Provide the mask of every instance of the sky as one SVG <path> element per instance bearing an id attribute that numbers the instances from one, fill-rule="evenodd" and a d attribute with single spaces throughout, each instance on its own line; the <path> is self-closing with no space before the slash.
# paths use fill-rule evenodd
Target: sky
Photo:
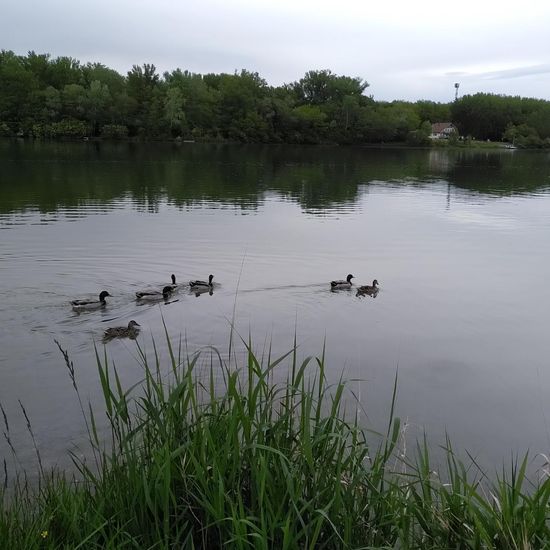
<path id="1" fill-rule="evenodd" d="M 0 0 L 0 48 L 24 55 L 29 51 L 76 58 L 82 62 L 100 62 L 124 74 L 135 64 L 153 63 L 160 73 L 178 68 L 204 74 L 248 70 L 257 72 L 271 85 L 295 82 L 310 70 L 328 69 L 337 74 L 362 78 L 370 84 L 365 93 L 380 101 L 427 99 L 446 103 L 455 97 L 455 83 L 459 83 L 459 95 L 482 92 L 550 99 L 550 0 L 526 0 L 519 2 L 496 0 L 389 0 L 376 2 L 367 0 L 96 0 Z"/>

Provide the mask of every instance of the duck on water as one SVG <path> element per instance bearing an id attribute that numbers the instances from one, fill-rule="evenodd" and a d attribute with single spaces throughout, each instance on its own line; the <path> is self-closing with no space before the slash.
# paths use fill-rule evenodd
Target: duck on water
<path id="1" fill-rule="evenodd" d="M 190 281 L 189 284 L 190 288 L 193 290 L 209 289 L 213 288 L 213 282 L 214 275 L 210 274 L 208 280 L 208 282 L 200 280 Z"/>
<path id="2" fill-rule="evenodd" d="M 172 283 L 165 286 L 170 286 L 173 288 L 171 289 L 175 289 L 179 286 L 178 285 L 176 282 L 176 277 L 174 273 L 173 275 L 172 273 L 171 278 Z"/>
<path id="3" fill-rule="evenodd" d="M 346 280 L 335 280 L 331 281 L 330 285 L 332 290 L 346 289 L 350 289 L 351 288 L 353 283 L 352 283 L 351 279 L 355 278 L 352 274 L 348 274 Z"/>
<path id="4" fill-rule="evenodd" d="M 379 283 L 378 282 L 375 278 L 372 285 L 363 285 L 358 287 L 357 289 L 357 293 L 360 294 L 367 294 L 371 295 L 377 293 L 379 289 L 378 288 Z"/>
<path id="5" fill-rule="evenodd" d="M 135 339 L 139 333 L 140 325 L 134 320 L 130 320 L 127 327 L 112 327 L 108 328 L 104 331 L 103 342 L 108 341 L 115 338 L 126 338 Z"/>
<path id="6" fill-rule="evenodd" d="M 171 287 L 171 290 L 176 290 L 178 286 L 175 274 L 171 274 L 170 279 L 171 279 L 171 283 L 164 283 L 163 288 Z M 148 289 L 136 292 L 136 297 L 138 294 L 145 295 L 149 294 L 155 292 L 157 292 Z"/>
<path id="7" fill-rule="evenodd" d="M 172 286 L 167 285 L 160 291 L 142 291 L 136 292 L 136 299 L 141 300 L 156 300 L 161 299 L 168 300 L 173 291 L 174 290 Z"/>
<path id="8" fill-rule="evenodd" d="M 106 305 L 106 297 L 112 296 L 106 291 L 102 291 L 99 295 L 99 300 L 74 300 L 70 302 L 74 310 L 91 310 L 101 308 Z"/>

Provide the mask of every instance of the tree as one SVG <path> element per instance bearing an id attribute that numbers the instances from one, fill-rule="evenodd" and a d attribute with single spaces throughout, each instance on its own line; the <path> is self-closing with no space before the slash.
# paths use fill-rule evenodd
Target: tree
<path id="1" fill-rule="evenodd" d="M 70 57 L 62 56 L 49 62 L 48 73 L 48 84 L 60 90 L 68 85 L 81 83 L 82 79 L 82 75 L 79 61 Z"/>
<path id="2" fill-rule="evenodd" d="M 327 116 L 318 105 L 302 105 L 292 109 L 292 114 L 294 118 L 296 127 L 295 136 L 299 142 L 306 143 L 319 143 L 323 141 L 325 137 L 327 126 Z"/>
<path id="3" fill-rule="evenodd" d="M 68 84 L 63 88 L 62 97 L 64 115 L 77 119 L 82 118 L 86 110 L 87 98 L 87 93 L 84 87 L 78 84 Z"/>
<path id="4" fill-rule="evenodd" d="M 116 71 L 107 67 L 100 63 L 89 63 L 81 68 L 83 83 L 86 87 L 90 87 L 93 81 L 98 81 L 107 86 L 111 94 L 114 95 L 120 94 L 126 91 L 126 85 L 125 78 Z"/>
<path id="5" fill-rule="evenodd" d="M 247 141 L 247 135 L 251 135 L 253 141 L 261 140 L 259 136 L 266 133 L 266 125 L 259 115 L 260 107 L 267 93 L 267 83 L 258 74 L 244 70 L 239 73 L 232 74 L 210 75 L 205 75 L 205 81 L 217 90 L 217 100 L 219 112 L 218 118 L 220 129 L 224 136 L 232 140 Z"/>
<path id="6" fill-rule="evenodd" d="M 151 124 L 156 125 L 154 115 L 156 116 L 162 108 L 159 109 L 159 102 L 155 92 L 159 85 L 159 77 L 153 64 L 145 64 L 141 67 L 135 64 L 127 76 L 127 91 L 128 95 L 133 101 L 133 125 L 137 128 L 146 133 L 151 129 Z"/>
<path id="7" fill-rule="evenodd" d="M 451 121 L 451 111 L 449 103 L 439 103 L 427 100 L 421 100 L 414 103 L 416 112 L 420 119 L 424 121 L 441 122 L 447 122 Z"/>
<path id="8" fill-rule="evenodd" d="M 52 86 L 48 86 L 42 93 L 44 98 L 44 108 L 43 112 L 45 120 L 50 121 L 54 121 L 58 120 L 62 109 L 62 102 L 61 93 L 57 89 Z"/>
<path id="9" fill-rule="evenodd" d="M 512 143 L 520 147 L 539 147 L 544 144 L 535 128 L 534 128 L 525 124 L 517 125 L 510 124 L 506 129 L 503 135 L 503 139 Z"/>
<path id="10" fill-rule="evenodd" d="M 0 119 L 3 123 L 7 123 L 12 127 L 14 131 L 17 131 L 24 120 L 31 117 L 36 113 L 37 98 L 35 94 L 39 88 L 38 83 L 35 77 L 26 67 L 23 60 L 10 51 L 2 50 L 0 53 Z"/>
<path id="11" fill-rule="evenodd" d="M 355 77 L 339 76 L 334 74 L 329 70 L 323 70 L 319 71 L 308 71 L 303 78 L 291 85 L 291 88 L 300 102 L 318 105 L 330 102 L 335 102 L 341 104 L 345 96 L 354 96 L 358 98 L 362 98 L 364 90 L 368 87 L 368 83 L 359 77 Z"/>
<path id="12" fill-rule="evenodd" d="M 171 73 L 164 73 L 164 80 L 169 87 L 176 87 L 181 91 L 184 102 L 184 111 L 187 124 L 192 131 L 210 132 L 215 131 L 218 117 L 219 93 L 217 89 L 210 88 L 202 75 L 176 69 Z"/>
<path id="13" fill-rule="evenodd" d="M 431 125 L 430 121 L 424 121 L 417 130 L 413 130 L 408 132 L 407 138 L 407 142 L 412 145 L 419 146 L 430 145 Z"/>
<path id="14" fill-rule="evenodd" d="M 21 58 L 21 61 L 27 71 L 33 74 L 36 79 L 39 88 L 43 89 L 49 86 L 53 87 L 51 75 L 50 56 L 49 54 L 37 54 L 33 51 L 29 51 L 27 56 Z"/>
<path id="15" fill-rule="evenodd" d="M 479 93 L 474 95 L 466 95 L 451 104 L 452 120 L 458 127 L 462 135 L 470 135 L 478 139 L 500 140 L 508 124 L 521 124 L 526 122 L 526 114 L 531 108 L 528 103 L 523 103 L 520 97 L 509 97 L 492 94 Z"/>
<path id="16" fill-rule="evenodd" d="M 175 87 L 171 87 L 167 89 L 164 105 L 165 116 L 169 123 L 171 131 L 172 130 L 176 129 L 180 131 L 185 122 L 184 101 L 183 95 L 179 88 Z"/>
<path id="17" fill-rule="evenodd" d="M 98 120 L 101 121 L 106 118 L 105 113 L 106 107 L 111 99 L 108 86 L 106 84 L 102 84 L 98 79 L 91 82 L 89 89 L 86 92 L 85 103 L 84 107 L 86 112 L 86 116 L 90 123 L 94 134 L 97 134 L 97 127 Z"/>

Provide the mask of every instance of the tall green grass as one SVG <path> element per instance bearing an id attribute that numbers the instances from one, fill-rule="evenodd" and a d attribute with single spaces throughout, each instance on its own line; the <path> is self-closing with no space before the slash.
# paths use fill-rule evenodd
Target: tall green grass
<path id="1" fill-rule="evenodd" d="M 141 385 L 126 388 L 115 366 L 110 366 L 106 352 L 97 352 L 97 364 L 109 426 L 107 442 L 100 434 L 98 412 L 86 408 L 79 393 L 75 370 L 66 351 L 62 353 L 86 418 L 92 452 L 88 462 L 73 456 L 79 474 L 74 479 L 42 471 L 39 484 L 32 489 L 21 474 L 8 491 L 7 473 L 0 505 L 0 547 L 8 549 L 59 548 L 161 549 L 190 548 L 284 549 L 307 548 L 486 548 L 520 549 L 549 547 L 550 483 L 547 479 L 532 487 L 526 480 L 527 458 L 517 462 L 495 482 L 490 482 L 474 464 L 468 469 L 458 460 L 447 441 L 445 469 L 435 473 L 425 441 L 420 442 L 413 457 L 403 456 L 401 423 L 391 414 L 384 437 L 373 437 L 360 427 L 357 412 L 344 383 L 327 384 L 324 355 L 299 361 L 296 343 L 287 354 L 274 358 L 268 348 L 259 358 L 249 342 L 243 342 L 246 358 L 240 370 L 227 364 L 215 350 L 187 356 L 179 344 L 177 350 L 166 336 L 166 362 L 155 345 L 150 355 L 137 346 L 144 375 Z M 289 372 L 284 384 L 274 382 L 277 371 Z M 9 422 L 4 414 L 5 434 L 9 441 Z"/>

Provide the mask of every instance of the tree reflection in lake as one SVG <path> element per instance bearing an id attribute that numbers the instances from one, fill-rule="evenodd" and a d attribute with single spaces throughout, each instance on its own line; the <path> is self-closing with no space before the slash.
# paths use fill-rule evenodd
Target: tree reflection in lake
<path id="1" fill-rule="evenodd" d="M 85 210 L 108 211 L 117 207 L 117 201 L 130 199 L 136 210 L 155 213 L 164 199 L 181 209 L 206 205 L 210 208 L 238 208 L 244 214 L 257 209 L 272 193 L 298 204 L 308 213 L 321 216 L 354 211 L 361 194 L 368 193 L 368 183 L 381 182 L 392 185 L 422 186 L 429 182 L 446 182 L 461 192 L 478 193 L 494 196 L 533 192 L 548 187 L 548 153 L 532 151 L 423 150 L 326 147 L 257 146 L 186 144 L 83 143 L 53 143 L 0 141 L 0 163 L 2 170 L 0 185 L 0 212 L 5 214 L 35 209 L 47 216 L 67 210 L 70 216 L 86 215 Z"/>

